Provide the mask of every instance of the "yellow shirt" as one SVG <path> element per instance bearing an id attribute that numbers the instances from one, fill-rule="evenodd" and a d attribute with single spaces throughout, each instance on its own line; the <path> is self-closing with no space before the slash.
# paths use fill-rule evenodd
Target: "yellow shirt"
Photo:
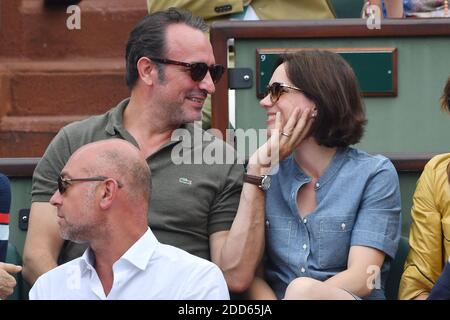
<path id="1" fill-rule="evenodd" d="M 289 19 L 293 20 L 302 19 L 331 19 L 335 18 L 333 10 L 328 0 L 234 0 L 169 0 L 165 1 L 157 0 L 147 0 L 148 10 L 150 13 L 167 9 L 170 7 L 182 8 L 191 11 L 195 15 L 203 17 L 208 22 L 222 18 L 228 18 L 230 14 L 234 14 L 242 12 L 245 6 L 250 4 L 260 20 L 274 20 Z"/>
<path id="2" fill-rule="evenodd" d="M 409 239 L 410 249 L 405 265 L 405 269 L 400 283 L 399 294 L 399 299 L 413 299 L 423 293 L 428 294 L 442 271 L 444 265 L 450 254 L 450 184 L 448 178 L 447 170 L 450 160 L 450 153 L 434 156 L 426 165 L 422 174 L 418 181 L 415 193 L 413 199 L 413 205 L 411 210 L 412 222 Z"/>

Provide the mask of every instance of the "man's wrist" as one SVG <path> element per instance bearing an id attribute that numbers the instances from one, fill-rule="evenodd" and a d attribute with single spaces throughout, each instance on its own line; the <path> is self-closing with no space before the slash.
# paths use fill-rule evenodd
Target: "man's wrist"
<path id="1" fill-rule="evenodd" d="M 264 167 L 257 164 L 251 164 L 249 163 L 246 168 L 246 170 L 247 174 L 259 176 L 263 175 L 267 175 L 270 170 L 270 167 Z"/>
<path id="2" fill-rule="evenodd" d="M 253 175 L 246 173 L 244 173 L 243 183 L 249 183 L 255 185 L 259 188 L 264 191 L 266 191 L 270 188 L 271 182 L 271 177 L 268 175 Z"/>

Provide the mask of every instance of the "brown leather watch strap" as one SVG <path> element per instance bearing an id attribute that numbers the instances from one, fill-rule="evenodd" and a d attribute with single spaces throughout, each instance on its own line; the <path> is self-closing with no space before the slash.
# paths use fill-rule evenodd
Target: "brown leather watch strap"
<path id="1" fill-rule="evenodd" d="M 261 185 L 263 178 L 262 176 L 248 175 L 250 174 L 244 173 L 244 177 L 243 181 L 249 183 L 259 186 L 261 186 Z"/>

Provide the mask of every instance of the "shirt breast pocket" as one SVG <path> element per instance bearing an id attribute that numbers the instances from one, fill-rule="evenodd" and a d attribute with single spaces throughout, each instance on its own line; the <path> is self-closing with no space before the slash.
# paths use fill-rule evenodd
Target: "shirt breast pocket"
<path id="1" fill-rule="evenodd" d="M 266 218 L 265 225 L 266 223 L 266 235 L 268 240 L 266 243 L 267 253 L 275 265 L 285 265 L 289 264 L 289 259 L 290 243 L 292 234 L 292 219 L 287 218 L 279 216 L 271 216 Z"/>
<path id="2" fill-rule="evenodd" d="M 319 266 L 324 269 L 337 268 L 345 268 L 347 264 L 351 238 L 354 220 L 347 217 L 328 217 L 321 219 L 320 223 L 319 244 Z"/>

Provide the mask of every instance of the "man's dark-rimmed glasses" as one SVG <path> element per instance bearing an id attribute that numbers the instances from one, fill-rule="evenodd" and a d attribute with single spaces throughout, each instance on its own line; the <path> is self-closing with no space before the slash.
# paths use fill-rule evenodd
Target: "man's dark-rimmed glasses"
<path id="1" fill-rule="evenodd" d="M 205 63 L 201 62 L 187 63 L 168 59 L 156 58 L 152 58 L 148 58 L 159 63 L 177 65 L 185 67 L 190 71 L 190 75 L 193 81 L 199 82 L 204 79 L 208 71 L 209 71 L 212 79 L 215 84 L 219 81 L 225 70 L 225 67 L 219 64 L 213 64 L 209 66 Z"/>
<path id="2" fill-rule="evenodd" d="M 61 195 L 65 193 L 68 187 L 70 186 L 72 182 L 78 182 L 97 181 L 104 181 L 108 179 L 108 177 L 103 176 L 99 176 L 83 178 L 64 178 L 61 176 L 59 176 L 57 181 L 58 185 L 58 190 Z M 123 185 L 118 181 L 117 182 L 120 189 Z"/>

